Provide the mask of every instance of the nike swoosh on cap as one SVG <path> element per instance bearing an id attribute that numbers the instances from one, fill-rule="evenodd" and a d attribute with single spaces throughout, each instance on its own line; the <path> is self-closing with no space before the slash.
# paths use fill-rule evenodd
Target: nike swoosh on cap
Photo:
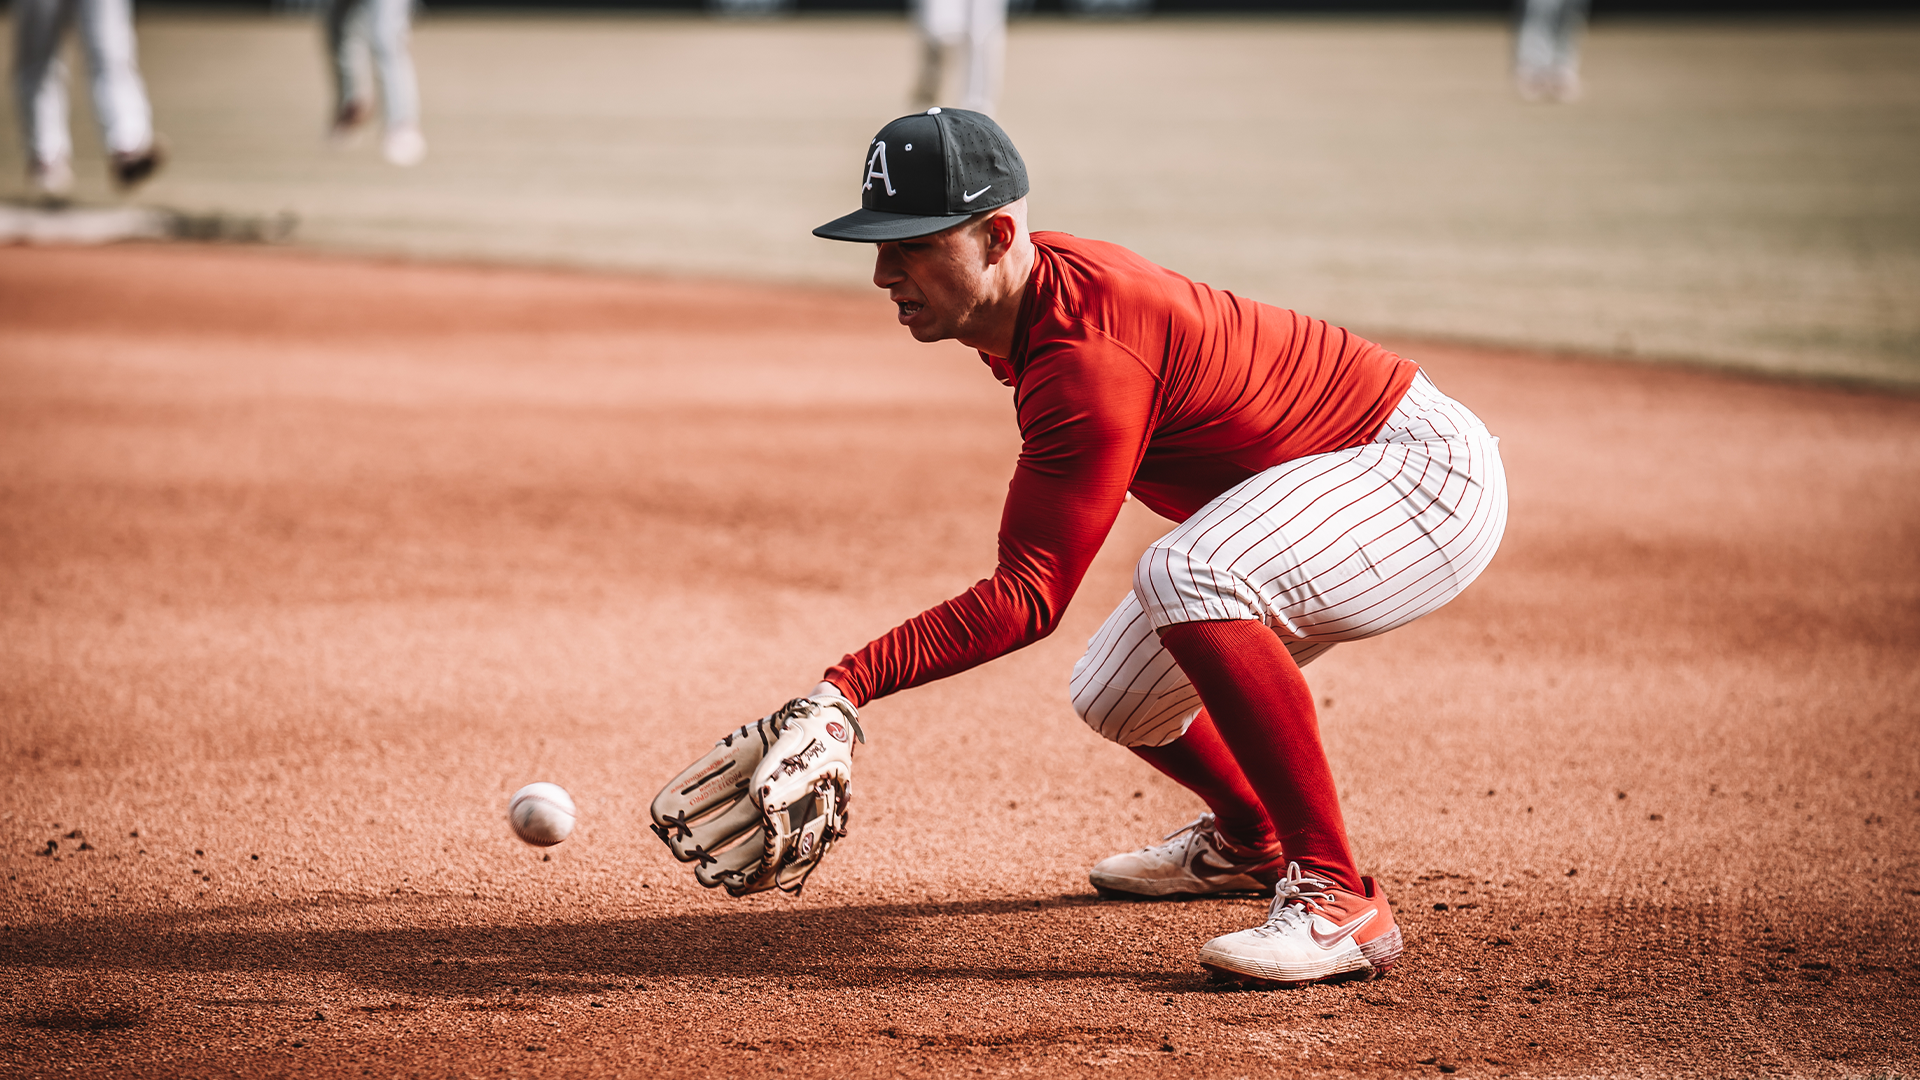
<path id="1" fill-rule="evenodd" d="M 962 196 L 963 202 L 969 203 L 990 189 L 993 185 L 989 184 L 978 191 L 968 194 L 963 192 Z"/>
<path id="2" fill-rule="evenodd" d="M 1316 925 L 1309 925 L 1310 934 L 1317 945 L 1324 949 L 1332 949 L 1355 933 L 1374 917 L 1378 912 L 1371 910 L 1343 927 L 1337 927 L 1335 933 L 1323 934 Z"/>

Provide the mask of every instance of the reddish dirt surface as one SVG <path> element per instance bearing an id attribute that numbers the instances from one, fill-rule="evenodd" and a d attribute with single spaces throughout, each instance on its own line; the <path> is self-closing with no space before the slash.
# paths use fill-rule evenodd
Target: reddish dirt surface
<path id="1" fill-rule="evenodd" d="M 139 248 L 0 251 L 0 1072 L 10 1076 L 935 1076 L 1014 1073 L 1167 1076 L 1650 1075 L 1879 1077 L 1920 1074 L 1920 399 L 1672 370 L 1395 341 L 1501 434 L 1513 485 L 1512 526 L 1493 568 L 1451 607 L 1384 638 L 1341 647 L 1310 669 L 1360 857 L 1393 895 L 1410 952 L 1389 979 L 1276 993 L 1211 987 L 1193 959 L 1205 938 L 1259 921 L 1260 901 L 1101 902 L 1084 882 L 1089 863 L 1181 824 L 1197 804 L 1072 718 L 1065 674 L 1161 522 L 1130 508 L 1060 633 L 1012 658 L 869 707 L 852 833 L 799 897 L 732 899 L 699 889 L 640 824 L 653 791 L 722 731 L 805 689 L 840 653 L 984 574 L 1016 442 L 1007 394 L 964 349 L 913 345 L 874 296 L 556 273 L 357 262 L 271 252 Z M 581 829 L 547 858 L 509 836 L 503 799 L 534 778 L 565 784 L 582 805 Z"/>

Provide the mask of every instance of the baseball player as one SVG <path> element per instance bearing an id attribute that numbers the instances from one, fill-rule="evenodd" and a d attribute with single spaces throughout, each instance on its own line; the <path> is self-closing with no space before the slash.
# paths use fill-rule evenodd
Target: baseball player
<path id="1" fill-rule="evenodd" d="M 73 182 L 66 70 L 58 52 L 67 24 L 76 22 L 89 74 L 93 105 L 108 153 L 110 175 L 116 187 L 125 191 L 148 179 L 164 163 L 164 151 L 153 130 L 152 112 L 138 65 L 130 0 L 17 0 L 13 7 L 15 97 L 27 150 L 29 183 L 35 194 L 55 198 L 65 197 Z"/>
<path id="2" fill-rule="evenodd" d="M 889 293 L 900 323 L 920 342 L 955 339 L 977 349 L 993 376 L 1010 386 L 1023 441 L 1005 505 L 993 575 L 840 660 L 809 697 L 731 735 L 672 783 L 656 804 L 657 829 L 684 861 L 701 861 L 702 884 L 726 883 L 736 894 L 775 885 L 781 858 L 797 871 L 844 827 L 843 798 L 791 845 L 785 820 L 793 773 L 821 767 L 820 793 L 842 796 L 858 705 L 986 662 L 1046 636 L 1057 624 L 1129 494 L 1179 525 L 1139 557 L 1132 586 L 1074 666 L 1071 699 L 1081 718 L 1199 796 L 1209 811 L 1159 844 L 1099 861 L 1090 878 L 1102 893 L 1155 898 L 1273 890 L 1265 923 L 1206 942 L 1198 959 L 1218 977 L 1269 986 L 1384 974 L 1401 955 L 1401 937 L 1381 887 L 1357 869 L 1301 666 L 1340 642 L 1376 635 L 1439 607 L 1469 584 L 1493 557 L 1506 519 L 1505 481 L 1494 437 L 1409 361 L 1330 324 L 1198 284 L 1115 245 L 1027 228 L 1028 180 L 1021 157 L 1000 127 L 981 113 L 935 108 L 888 123 L 868 146 L 859 210 L 815 229 L 816 236 L 875 245 L 875 284 Z M 756 760 L 752 783 L 773 839 L 716 855 L 718 838 L 755 820 L 754 809 L 714 812 Z"/>

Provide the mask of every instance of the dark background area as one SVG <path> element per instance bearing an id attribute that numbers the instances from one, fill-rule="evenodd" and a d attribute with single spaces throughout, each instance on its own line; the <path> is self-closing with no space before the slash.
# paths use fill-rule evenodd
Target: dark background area
<path id="1" fill-rule="evenodd" d="M 1684 17 L 1807 16 L 1920 13 L 1920 0 L 1594 0 L 1590 14 L 1599 21 L 1612 17 Z M 1152 0 L 1153 14 L 1245 13 L 1340 15 L 1480 15 L 1509 13 L 1515 8 L 1511 0 Z M 627 10 L 702 10 L 706 0 L 423 0 L 428 10 L 608 11 Z M 905 11 L 908 0 L 793 0 L 797 11 Z M 270 10 L 278 5 L 271 0 L 139 0 L 141 6 Z M 1062 0 L 1033 0 L 1025 5 L 1016 0 L 1014 9 L 1056 13 L 1064 10 Z"/>

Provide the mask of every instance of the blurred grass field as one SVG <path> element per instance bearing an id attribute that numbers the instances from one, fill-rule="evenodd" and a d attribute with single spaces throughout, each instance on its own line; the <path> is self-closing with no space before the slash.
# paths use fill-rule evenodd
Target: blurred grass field
<path id="1" fill-rule="evenodd" d="M 1920 377 L 1920 21 L 1601 23 L 1587 40 L 1587 99 L 1570 106 L 1523 105 L 1506 84 L 1507 28 L 1494 20 L 1164 19 L 1102 23 L 1033 17 L 1013 24 L 1002 120 L 1026 154 L 1035 181 L 1034 224 L 1114 240 L 1194 277 L 1371 333 L 1511 344 L 1911 385 Z M 732 23 L 682 15 L 564 16 L 424 15 L 414 32 L 431 156 L 414 171 L 385 166 L 372 143 L 341 153 L 321 145 L 328 100 L 317 24 L 310 18 L 160 11 L 140 17 L 142 60 L 174 161 L 135 201 L 197 213 L 299 215 L 296 244 L 407 256 L 613 267 L 674 276 L 862 285 L 869 251 L 811 238 L 809 228 L 852 207 L 861 148 L 878 125 L 905 110 L 915 44 L 902 18 L 833 15 Z M 110 200 L 85 106 L 76 111 L 83 202 Z M 25 190 L 11 89 L 0 129 L 0 197 Z"/>

